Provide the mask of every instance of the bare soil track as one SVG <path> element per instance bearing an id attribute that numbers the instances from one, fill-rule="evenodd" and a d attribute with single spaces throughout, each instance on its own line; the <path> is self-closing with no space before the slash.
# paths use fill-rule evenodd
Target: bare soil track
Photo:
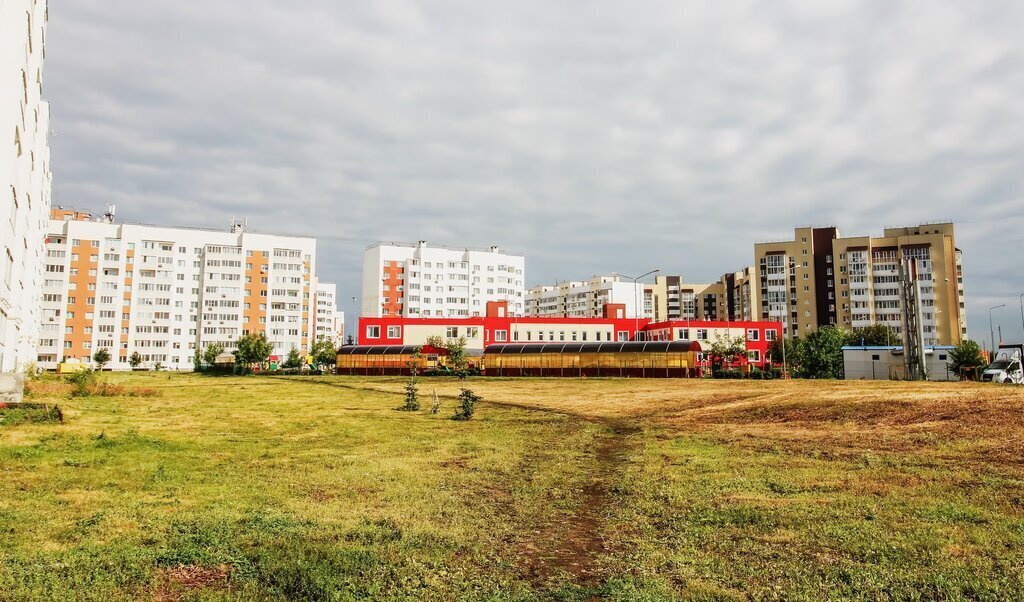
<path id="1" fill-rule="evenodd" d="M 587 481 L 577 496 L 578 504 L 573 513 L 555 522 L 539 525 L 521 545 L 520 559 L 531 581 L 537 584 L 543 584 L 564 574 L 568 575 L 573 583 L 580 586 L 598 586 L 602 580 L 601 567 L 596 560 L 609 551 L 604 536 L 605 515 L 612 501 L 611 489 L 622 467 L 626 463 L 631 446 L 630 435 L 637 433 L 640 429 L 622 422 L 607 424 L 608 432 L 599 440 L 594 455 L 594 466 Z"/>

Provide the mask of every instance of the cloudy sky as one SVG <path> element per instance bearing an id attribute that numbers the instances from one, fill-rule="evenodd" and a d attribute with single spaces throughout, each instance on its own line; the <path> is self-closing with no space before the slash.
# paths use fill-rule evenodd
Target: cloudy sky
<path id="1" fill-rule="evenodd" d="M 355 295 L 363 248 L 376 240 L 427 240 L 440 244 L 504 247 L 527 254 L 528 284 L 613 272 L 638 273 L 655 267 L 701 282 L 751 263 L 753 242 L 791 237 L 794 225 L 837 224 L 845 235 L 880 234 L 883 227 L 954 218 L 965 264 L 971 335 L 988 337 L 988 306 L 1007 302 L 996 314 L 1008 334 L 1021 332 L 1018 295 L 1024 292 L 1024 1 L 865 1 L 589 2 L 448 2 L 212 0 L 50 0 L 46 92 L 53 106 L 54 203 L 96 209 L 115 202 L 122 220 L 225 228 L 231 215 L 247 217 L 251 230 L 316 235 L 321 277 L 338 281 L 343 299 Z"/>

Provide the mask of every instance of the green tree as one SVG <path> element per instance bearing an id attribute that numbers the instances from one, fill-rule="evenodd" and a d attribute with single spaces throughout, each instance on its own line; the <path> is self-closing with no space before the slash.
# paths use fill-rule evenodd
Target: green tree
<path id="1" fill-rule="evenodd" d="M 129 358 L 129 363 L 132 368 L 136 368 L 140 366 L 142 362 L 142 356 L 136 351 L 131 354 Z"/>
<path id="2" fill-rule="evenodd" d="M 842 347 L 850 344 L 853 334 L 848 330 L 834 326 L 825 326 L 811 333 L 803 340 L 796 358 L 798 362 L 797 374 L 803 378 L 826 379 L 842 379 L 844 375 L 844 365 Z"/>
<path id="3" fill-rule="evenodd" d="M 292 348 L 289 352 L 282 366 L 287 369 L 298 369 L 302 367 L 303 361 L 301 354 L 297 348 Z"/>
<path id="4" fill-rule="evenodd" d="M 337 352 L 332 341 L 325 338 L 314 342 L 310 353 L 312 362 L 318 369 L 323 370 L 332 365 L 335 365 L 337 361 Z"/>
<path id="5" fill-rule="evenodd" d="M 769 344 L 768 350 L 772 363 L 777 365 L 781 365 L 785 362 L 783 368 L 784 372 L 792 370 L 800 365 L 800 360 L 802 352 L 802 341 L 798 338 L 792 338 L 788 339 L 778 338 Z"/>
<path id="6" fill-rule="evenodd" d="M 741 337 L 732 338 L 728 336 L 719 335 L 713 343 L 711 344 L 706 353 L 711 362 L 713 374 L 722 371 L 726 366 L 731 364 L 746 353 L 745 340 Z"/>
<path id="7" fill-rule="evenodd" d="M 236 341 L 236 351 L 234 352 L 236 359 L 236 364 L 247 370 L 251 370 L 254 365 L 263 365 L 267 362 L 272 351 L 272 346 L 266 337 L 266 333 L 262 331 L 253 335 L 244 335 Z"/>
<path id="8" fill-rule="evenodd" d="M 964 378 L 968 375 L 976 377 L 978 370 L 986 364 L 984 356 L 980 347 L 977 343 L 971 340 L 964 339 L 950 351 L 949 356 L 950 361 L 947 365 L 950 371 Z"/>
<path id="9" fill-rule="evenodd" d="M 469 389 L 461 387 L 459 397 L 459 404 L 452 419 L 460 421 L 467 421 L 471 419 L 475 411 L 475 406 L 482 398 Z"/>
<path id="10" fill-rule="evenodd" d="M 902 339 L 898 333 L 890 326 L 882 324 L 877 324 L 869 326 L 855 328 L 850 337 L 849 345 L 881 346 L 902 345 Z"/>
<path id="11" fill-rule="evenodd" d="M 207 366 L 213 366 L 217 357 L 224 352 L 224 346 L 217 343 L 212 343 L 205 348 L 203 352 L 202 358 Z"/>
<path id="12" fill-rule="evenodd" d="M 98 370 L 102 370 L 107 363 L 109 363 L 111 356 L 107 348 L 99 348 L 94 354 L 92 359 L 98 365 Z"/>
<path id="13" fill-rule="evenodd" d="M 426 345 L 445 352 L 447 356 L 447 365 L 460 380 L 464 380 L 468 374 L 468 355 L 466 351 L 467 342 L 465 338 L 453 339 L 447 339 L 437 336 L 427 338 Z"/>
<path id="14" fill-rule="evenodd" d="M 421 349 L 417 348 L 407 365 L 409 369 L 410 375 L 405 387 L 405 400 L 404 404 L 400 409 L 404 411 L 419 411 L 420 405 L 418 395 L 418 383 L 419 361 L 421 357 Z"/>

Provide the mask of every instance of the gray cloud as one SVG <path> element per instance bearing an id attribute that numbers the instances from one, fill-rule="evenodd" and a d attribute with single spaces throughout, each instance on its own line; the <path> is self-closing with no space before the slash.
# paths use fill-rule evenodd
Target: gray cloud
<path id="1" fill-rule="evenodd" d="M 1003 332 L 1020 332 L 1015 300 L 1024 289 L 1017 246 L 1024 242 L 1024 44 L 1024 5 L 1009 0 L 979 3 L 764 1 L 717 3 L 516 2 L 307 2 L 297 6 L 279 2 L 51 0 L 46 85 L 54 116 L 55 203 L 96 208 L 115 201 L 124 220 L 224 227 L 230 215 L 247 216 L 253 229 L 317 235 L 321 276 L 338 281 L 343 299 L 356 293 L 362 248 L 377 238 L 486 246 L 495 243 L 527 253 L 529 283 L 614 271 L 639 272 L 655 266 L 699 282 L 750 263 L 754 241 L 789 237 L 795 224 L 837 223 L 846 234 L 879 234 L 882 226 L 954 218 L 963 250 L 972 336 L 988 334 L 987 307 L 1004 302 Z"/>

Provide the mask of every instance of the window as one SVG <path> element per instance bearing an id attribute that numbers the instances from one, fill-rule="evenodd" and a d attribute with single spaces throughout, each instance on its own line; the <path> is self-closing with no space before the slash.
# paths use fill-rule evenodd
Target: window
<path id="1" fill-rule="evenodd" d="M 747 329 L 747 339 L 750 341 L 760 341 L 759 335 L 759 331 L 756 329 Z"/>
<path id="2" fill-rule="evenodd" d="M 494 333 L 494 340 L 497 342 L 506 342 L 508 339 L 508 331 L 504 330 L 496 330 Z"/>
<path id="3" fill-rule="evenodd" d="M 367 326 L 366 331 L 366 337 L 373 339 L 380 339 L 380 326 Z"/>
<path id="4" fill-rule="evenodd" d="M 387 331 L 387 339 L 401 339 L 401 326 L 392 326 L 388 326 Z"/>
<path id="5" fill-rule="evenodd" d="M 458 334 L 458 327 L 446 327 L 445 336 L 447 338 L 453 339 L 457 339 L 459 335 Z"/>
<path id="6" fill-rule="evenodd" d="M 628 331 L 618 331 L 618 341 L 623 342 L 628 341 L 629 339 L 629 335 Z"/>
<path id="7" fill-rule="evenodd" d="M 708 329 L 696 329 L 696 333 L 695 340 L 708 340 Z"/>
<path id="8" fill-rule="evenodd" d="M 753 363 L 760 363 L 761 359 L 759 350 L 749 350 L 747 353 L 749 361 Z"/>
<path id="9" fill-rule="evenodd" d="M 765 340 L 770 342 L 777 341 L 777 332 L 774 330 L 765 330 Z"/>

